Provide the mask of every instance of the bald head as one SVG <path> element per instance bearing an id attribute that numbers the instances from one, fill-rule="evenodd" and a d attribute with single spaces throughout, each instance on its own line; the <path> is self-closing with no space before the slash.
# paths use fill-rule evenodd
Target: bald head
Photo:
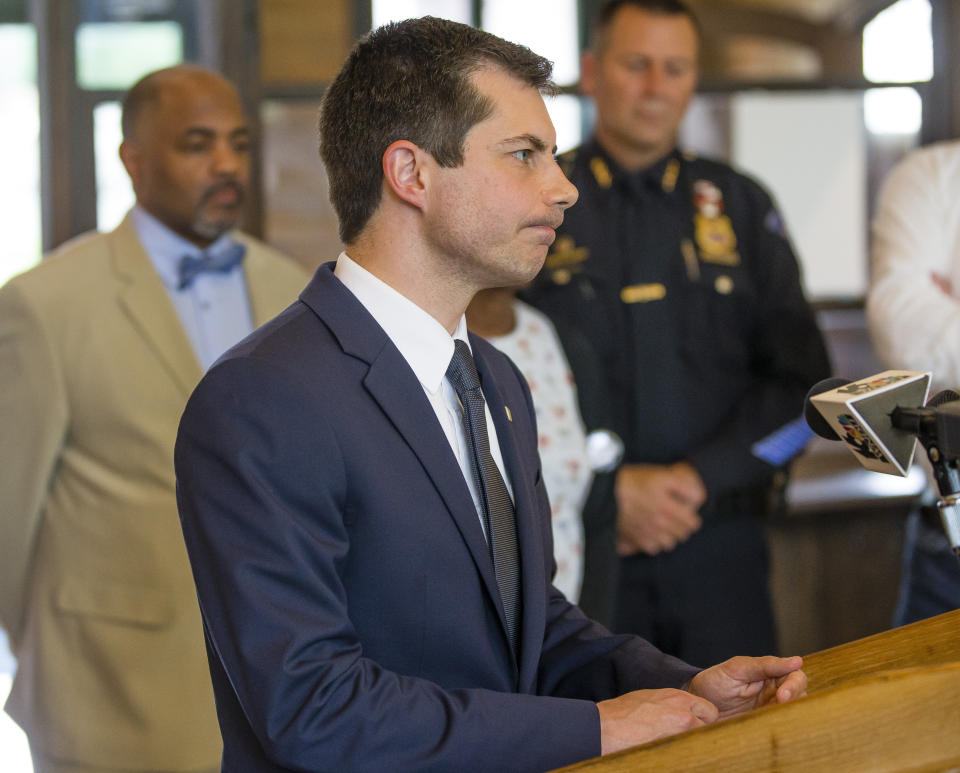
<path id="1" fill-rule="evenodd" d="M 132 86 L 125 96 L 122 105 L 121 125 L 123 138 L 128 139 L 134 138 L 138 125 L 146 115 L 155 110 L 163 110 L 164 101 L 175 95 L 187 96 L 209 92 L 218 92 L 228 98 L 233 98 L 239 107 L 240 103 L 239 96 L 233 84 L 217 72 L 194 64 L 182 64 L 151 72 L 144 76 Z"/>
<path id="2" fill-rule="evenodd" d="M 131 179 L 138 203 L 151 214 L 183 237 L 203 247 L 237 224 L 249 177 L 249 131 L 239 96 L 234 86 L 219 74 L 199 66 L 185 64 L 157 71 L 144 77 L 131 88 L 123 102 L 121 158 Z"/>

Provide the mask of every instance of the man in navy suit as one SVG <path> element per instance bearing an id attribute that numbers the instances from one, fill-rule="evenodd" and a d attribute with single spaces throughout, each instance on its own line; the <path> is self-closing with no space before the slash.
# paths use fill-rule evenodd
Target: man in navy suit
<path id="1" fill-rule="evenodd" d="M 298 301 L 236 347 L 208 372 L 187 405 L 177 442 L 176 463 L 181 520 L 198 590 L 224 746 L 224 771 L 545 770 L 658 738 L 804 693 L 800 658 L 735 658 L 703 672 L 661 653 L 639 637 L 610 635 L 554 590 L 549 508 L 540 474 L 533 409 L 523 378 L 508 359 L 466 331 L 463 312 L 478 289 L 524 283 L 538 272 L 564 212 L 578 196 L 553 159 L 555 134 L 540 93 L 550 88 L 550 63 L 530 51 L 464 25 L 428 18 L 385 26 L 359 42 L 326 95 L 321 118 L 321 148 L 346 250 L 335 263 L 321 267 Z M 470 351 L 482 386 L 490 465 L 478 479 L 467 443 L 478 442 L 461 420 L 462 404 L 447 372 L 452 355 Z M 503 586 L 502 523 L 490 518 L 489 470 L 494 462 L 509 492 L 510 528 L 517 544 L 514 593 Z"/>

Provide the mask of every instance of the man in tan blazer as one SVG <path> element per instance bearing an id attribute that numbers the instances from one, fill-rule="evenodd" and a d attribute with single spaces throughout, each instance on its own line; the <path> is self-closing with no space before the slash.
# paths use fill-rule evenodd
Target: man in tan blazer
<path id="1" fill-rule="evenodd" d="M 113 233 L 81 235 L 0 289 L 0 621 L 7 631 L 19 666 L 6 708 L 27 733 L 37 771 L 195 771 L 218 769 L 221 746 L 195 592 L 178 520 L 172 454 L 181 410 L 204 371 L 222 351 L 294 300 L 307 278 L 300 268 L 264 244 L 235 232 L 249 173 L 248 130 L 236 90 L 220 76 L 195 66 L 178 66 L 149 75 L 132 88 L 124 103 L 122 159 L 132 180 L 138 203 Z"/>

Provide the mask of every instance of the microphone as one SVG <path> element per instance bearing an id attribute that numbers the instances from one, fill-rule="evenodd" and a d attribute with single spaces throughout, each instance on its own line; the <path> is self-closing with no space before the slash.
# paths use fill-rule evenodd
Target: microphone
<path id="1" fill-rule="evenodd" d="M 929 372 L 891 370 L 855 381 L 836 378 L 823 380 L 810 389 L 805 401 L 804 412 L 811 429 L 820 436 L 845 442 L 862 466 L 870 470 L 906 477 L 912 462 L 917 436 L 912 426 L 922 418 L 914 411 L 923 411 L 931 377 Z M 896 423 L 892 418 L 899 409 Z"/>
<path id="2" fill-rule="evenodd" d="M 819 436 L 828 440 L 837 441 L 841 440 L 840 436 L 835 432 L 827 420 L 814 405 L 811 398 L 816 395 L 850 384 L 853 380 L 841 377 L 832 377 L 820 381 L 809 390 L 804 400 L 804 416 L 810 429 Z"/>
<path id="3" fill-rule="evenodd" d="M 937 503 L 943 527 L 953 552 L 960 558 L 960 395 L 955 390 L 944 390 L 925 403 L 931 377 L 930 372 L 887 371 L 856 381 L 840 378 L 826 379 L 813 386 L 805 398 L 804 414 L 812 431 L 827 439 L 844 441 L 864 468 L 905 477 L 910 468 L 917 439 L 922 444 L 931 463 L 941 496 Z"/>

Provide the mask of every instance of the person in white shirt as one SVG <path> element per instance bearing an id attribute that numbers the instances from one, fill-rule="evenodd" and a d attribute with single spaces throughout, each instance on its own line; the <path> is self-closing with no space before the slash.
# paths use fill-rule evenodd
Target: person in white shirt
<path id="1" fill-rule="evenodd" d="M 960 389 L 960 140 L 938 143 L 912 152 L 889 173 L 878 196 L 872 227 L 871 282 L 867 300 L 867 317 L 877 356 L 890 368 L 932 371 L 933 381 L 931 394 L 945 388 Z M 898 626 L 960 607 L 960 565 L 951 551 L 932 501 L 938 496 L 932 477 L 923 504 L 910 514 L 907 522 L 900 597 L 894 621 Z"/>

